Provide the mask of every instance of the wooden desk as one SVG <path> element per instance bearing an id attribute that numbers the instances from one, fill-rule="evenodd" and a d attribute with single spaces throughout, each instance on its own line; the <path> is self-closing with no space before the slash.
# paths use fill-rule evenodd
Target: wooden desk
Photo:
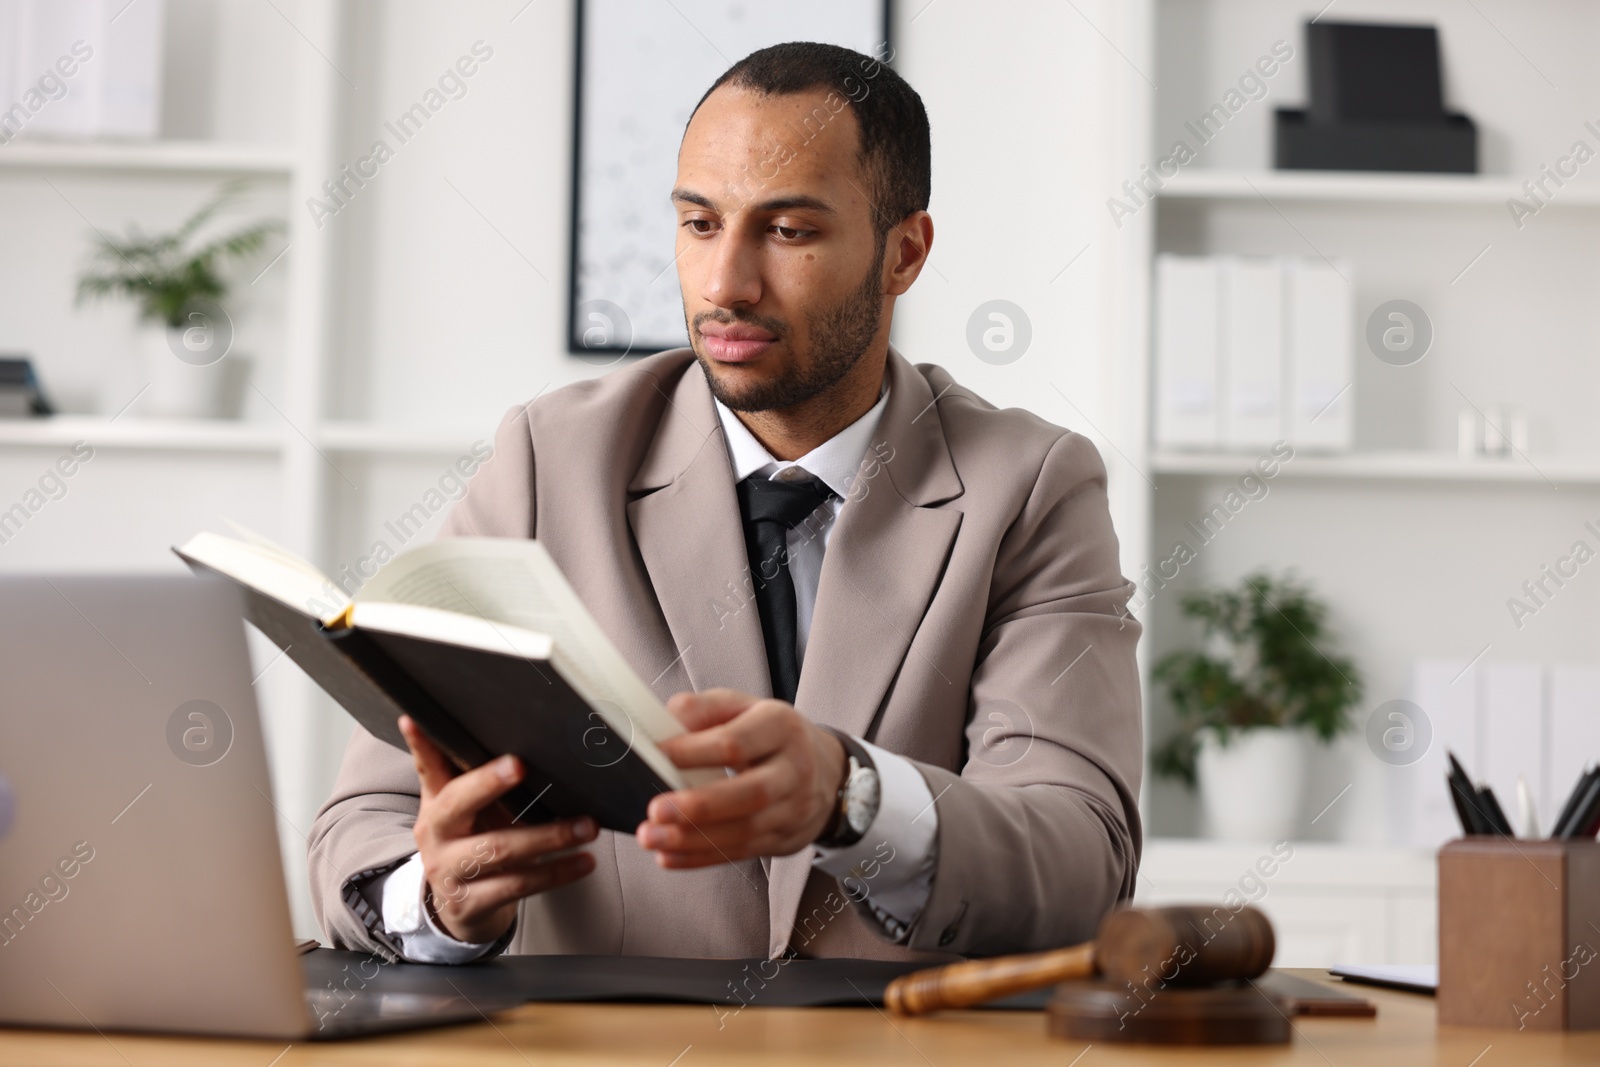
<path id="1" fill-rule="evenodd" d="M 964 1063 L 1068 1066 L 1085 1050 L 1083 1044 L 1047 1038 L 1042 1012 L 969 1011 L 916 1020 L 891 1019 L 870 1009 L 795 1009 L 750 1007 L 721 1017 L 710 1006 L 527 1004 L 488 1023 L 340 1043 L 284 1045 L 262 1042 L 0 1029 L 0 1067 L 195 1065 L 199 1067 L 299 1067 L 312 1064 L 397 1066 L 602 1064 L 683 1067 L 761 1063 L 798 1065 L 868 1063 L 878 1067 L 938 1067 Z M 1344 1067 L 1489 1067 L 1600 1063 L 1600 1031 L 1563 1035 L 1436 1027 L 1433 998 L 1372 988 L 1365 993 L 1380 1006 L 1377 1019 L 1299 1019 L 1291 1045 L 1260 1048 L 1183 1049 L 1124 1045 L 1096 1045 L 1083 1067 L 1134 1063 L 1203 1064 L 1287 1064 Z M 1291 972 L 1326 980 L 1325 971 Z"/>

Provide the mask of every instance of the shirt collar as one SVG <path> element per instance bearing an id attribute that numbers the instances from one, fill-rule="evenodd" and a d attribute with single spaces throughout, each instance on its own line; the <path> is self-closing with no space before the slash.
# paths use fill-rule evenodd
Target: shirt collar
<path id="1" fill-rule="evenodd" d="M 874 432 L 887 405 L 888 389 L 886 376 L 884 386 L 875 405 L 857 420 L 797 460 L 790 462 L 777 461 L 750 432 L 731 409 L 714 398 L 715 407 L 723 428 L 736 483 L 754 474 L 771 477 L 788 468 L 799 467 L 824 483 L 842 499 L 848 499 L 848 493 Z"/>

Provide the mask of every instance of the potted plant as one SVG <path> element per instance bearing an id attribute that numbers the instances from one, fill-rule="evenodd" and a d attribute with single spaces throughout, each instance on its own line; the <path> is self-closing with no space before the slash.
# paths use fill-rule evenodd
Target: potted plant
<path id="1" fill-rule="evenodd" d="M 1199 789 L 1207 836 L 1235 839 L 1280 840 L 1299 831 L 1310 739 L 1328 743 L 1352 726 L 1348 712 L 1361 700 L 1362 680 L 1354 663 L 1336 653 L 1326 633 L 1327 606 L 1298 581 L 1257 571 L 1235 587 L 1186 594 L 1181 611 L 1202 624 L 1204 649 L 1173 652 L 1155 666 L 1152 678 L 1168 692 L 1176 712 L 1177 730 L 1153 752 L 1153 770 L 1159 775 L 1179 779 Z"/>
<path id="2" fill-rule="evenodd" d="M 283 229 L 281 220 L 262 220 L 227 234 L 200 240 L 200 232 L 245 189 L 237 182 L 224 185 L 216 195 L 175 229 L 167 234 L 146 235 L 131 225 L 125 238 L 113 238 L 97 232 L 90 261 L 77 284 L 77 302 L 113 296 L 127 297 L 137 304 L 140 321 L 139 347 L 148 383 L 140 399 L 144 413 L 180 417 L 211 417 L 218 416 L 232 368 L 221 363 L 232 346 L 232 321 L 223 307 L 230 287 L 221 270 L 226 263 L 242 260 L 262 250 L 269 236 Z"/>

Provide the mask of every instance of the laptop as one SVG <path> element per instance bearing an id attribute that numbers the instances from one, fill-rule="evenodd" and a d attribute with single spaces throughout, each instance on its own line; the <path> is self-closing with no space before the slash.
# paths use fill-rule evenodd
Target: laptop
<path id="1" fill-rule="evenodd" d="M 238 594 L 223 581 L 178 573 L 167 575 L 0 575 L 0 1025 L 242 1036 L 294 1040 L 326 1039 L 481 1019 L 522 999 L 396 992 L 366 988 L 386 964 L 377 956 L 313 987 L 295 947 L 276 831 L 276 819 Z"/>

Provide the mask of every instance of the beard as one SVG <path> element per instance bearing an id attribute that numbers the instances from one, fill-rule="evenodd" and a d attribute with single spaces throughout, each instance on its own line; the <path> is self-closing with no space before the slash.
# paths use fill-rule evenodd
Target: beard
<path id="1" fill-rule="evenodd" d="M 882 310 L 881 270 L 886 254 L 887 239 L 881 239 L 874 260 L 862 282 L 835 305 L 805 314 L 812 348 L 808 359 L 799 359 L 793 373 L 775 381 L 757 384 L 737 393 L 718 380 L 707 357 L 694 345 L 695 355 L 713 395 L 732 411 L 751 412 L 787 409 L 806 402 L 835 386 L 856 366 L 877 333 Z M 757 326 L 784 340 L 788 333 L 785 323 L 746 311 L 700 313 L 689 328 L 691 339 L 696 336 L 698 324 L 709 319 L 721 323 L 743 322 Z"/>

